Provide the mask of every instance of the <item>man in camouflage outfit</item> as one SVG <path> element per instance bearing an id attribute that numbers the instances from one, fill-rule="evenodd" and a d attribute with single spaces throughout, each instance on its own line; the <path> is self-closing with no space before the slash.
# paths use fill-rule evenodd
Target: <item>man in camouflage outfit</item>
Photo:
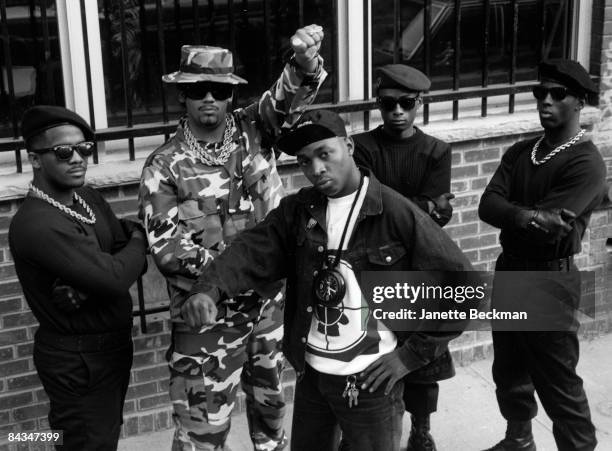
<path id="1" fill-rule="evenodd" d="M 180 120 L 176 134 L 147 159 L 142 174 L 139 200 L 141 217 L 146 227 L 151 252 L 158 267 L 167 279 L 171 301 L 172 343 L 169 353 L 170 381 L 169 391 L 174 410 L 175 432 L 172 450 L 223 450 L 230 428 L 230 416 L 234 405 L 239 382 L 246 394 L 249 428 L 255 450 L 283 449 L 286 443 L 283 427 L 285 404 L 280 378 L 283 358 L 280 350 L 282 337 L 282 294 L 280 285 L 271 286 L 263 293 L 248 292 L 225 302 L 225 310 L 215 324 L 192 330 L 182 320 L 180 310 L 193 284 L 207 264 L 224 250 L 238 232 L 261 221 L 269 211 L 278 205 L 284 193 L 270 145 L 282 130 L 292 126 L 315 97 L 327 74 L 318 52 L 323 35 L 322 27 L 311 25 L 298 30 L 291 40 L 294 54 L 277 81 L 258 101 L 244 109 L 229 112 L 234 85 L 247 82 L 233 73 L 232 53 L 225 49 L 203 46 L 183 46 L 179 71 L 162 77 L 165 82 L 178 84 L 180 101 L 185 104 L 187 115 Z"/>

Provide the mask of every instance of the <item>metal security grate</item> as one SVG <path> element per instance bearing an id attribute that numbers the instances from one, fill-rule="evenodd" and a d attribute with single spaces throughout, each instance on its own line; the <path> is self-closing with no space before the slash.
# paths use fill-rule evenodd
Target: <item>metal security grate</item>
<path id="1" fill-rule="evenodd" d="M 239 72 L 252 82 L 247 93 L 239 93 L 246 103 L 252 99 L 251 94 L 263 91 L 273 80 L 281 62 L 278 50 L 297 26 L 312 22 L 324 22 L 327 37 L 323 49 L 330 76 L 319 97 L 325 107 L 339 111 L 364 112 L 365 127 L 369 127 L 369 111 L 374 108 L 373 100 L 365 99 L 361 102 L 338 102 L 338 35 L 337 22 L 338 0 L 323 2 L 316 0 L 98 0 L 98 6 L 109 128 L 96 130 L 98 141 L 128 139 L 129 159 L 135 159 L 134 137 L 172 134 L 180 107 L 161 82 L 161 75 L 177 67 L 180 45 L 184 43 L 203 43 L 226 46 L 234 50 Z M 425 98 L 423 121 L 429 123 L 429 103 L 452 101 L 452 119 L 458 120 L 460 99 L 481 98 L 481 116 L 488 114 L 488 98 L 494 95 L 508 95 L 508 113 L 515 112 L 515 93 L 528 91 L 536 78 L 534 68 L 537 61 L 547 56 L 569 56 L 572 26 L 573 2 L 569 0 L 378 0 L 374 2 L 363 0 L 364 58 L 366 68 L 396 62 L 410 64 L 423 70 L 432 80 L 432 90 Z M 51 0 L 0 0 L 0 86 L 5 102 L 0 102 L 0 152 L 14 152 L 16 172 L 21 172 L 19 118 L 22 110 L 34 103 L 64 104 L 55 3 Z M 93 97 L 92 69 L 85 15 L 86 0 L 80 0 L 90 118 L 95 129 Z M 369 93 L 376 78 L 367 72 L 364 77 L 364 92 Z M 38 77 L 29 91 L 25 75 L 28 71 Z M 256 45 L 260 53 L 253 56 L 252 45 Z M 31 55 L 31 62 L 24 60 L 26 54 Z M 92 162 L 99 162 L 97 152 Z"/>

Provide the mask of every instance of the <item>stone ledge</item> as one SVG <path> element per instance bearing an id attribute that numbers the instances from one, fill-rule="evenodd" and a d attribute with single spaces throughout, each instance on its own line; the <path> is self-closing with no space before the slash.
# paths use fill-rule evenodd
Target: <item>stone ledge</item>
<path id="1" fill-rule="evenodd" d="M 430 122 L 427 126 L 421 126 L 422 130 L 438 138 L 451 143 L 498 138 L 506 136 L 510 137 L 530 133 L 535 133 L 541 130 L 539 123 L 537 112 L 531 111 L 511 114 L 499 114 L 486 117 L 467 118 L 456 121 L 451 120 Z M 88 168 L 87 183 L 97 187 L 115 186 L 133 183 L 139 180 L 146 155 L 133 161 L 125 160 L 104 161 L 97 165 L 90 164 Z M 26 194 L 28 185 L 32 177 L 30 166 L 24 162 L 24 172 L 20 174 L 9 174 L 1 176 L 0 189 L 0 201 L 6 201 L 21 198 Z M 583 110 L 582 119 L 582 124 L 589 127 L 599 122 L 601 113 L 597 108 L 588 107 Z M 283 154 L 279 160 L 279 167 L 295 165 L 295 158 Z M 373 128 L 378 124 L 372 123 Z"/>

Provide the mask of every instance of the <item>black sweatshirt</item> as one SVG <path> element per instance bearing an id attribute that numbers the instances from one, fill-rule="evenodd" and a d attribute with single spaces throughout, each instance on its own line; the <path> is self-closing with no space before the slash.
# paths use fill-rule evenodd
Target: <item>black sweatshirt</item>
<path id="1" fill-rule="evenodd" d="M 352 136 L 355 143 L 354 159 L 358 165 L 370 169 L 380 181 L 414 202 L 422 209 L 429 214 L 427 200 L 450 192 L 451 166 L 452 157 L 450 145 L 424 133 L 416 127 L 413 135 L 407 138 L 399 139 L 393 137 L 384 132 L 382 125 L 373 130 Z"/>
<path id="2" fill-rule="evenodd" d="M 561 152 L 542 165 L 536 167 L 529 158 L 536 138 L 516 143 L 505 153 L 499 166 L 487 187 L 480 201 L 479 214 L 482 220 L 501 229 L 500 240 L 504 252 L 518 257 L 543 261 L 571 256 L 581 251 L 581 241 L 593 210 L 602 202 L 606 189 L 605 175 L 606 171 L 604 162 L 596 146 L 590 141 L 580 142 Z M 569 234 L 553 243 L 545 243 L 540 232 L 531 232 L 517 228 L 516 223 L 517 214 L 522 209 L 537 209 L 559 208 L 565 208 L 575 213 L 577 217 Z M 540 160 L 552 149 L 540 149 L 536 157 Z"/>
<path id="3" fill-rule="evenodd" d="M 29 306 L 43 329 L 49 332 L 67 335 L 99 333 L 123 330 L 132 326 L 132 302 L 128 291 L 143 269 L 145 260 L 145 244 L 143 240 L 127 237 L 121 225 L 108 204 L 98 192 L 88 187 L 82 187 L 76 191 L 92 209 L 97 219 L 95 225 L 87 225 L 37 197 L 27 196 L 10 224 L 9 243 L 14 260 L 17 274 Z M 65 284 L 85 293 L 87 297 L 80 309 L 73 313 L 66 313 L 58 309 L 51 301 L 52 286 L 58 278 Z M 81 206 L 75 203 L 73 209 L 88 218 Z"/>

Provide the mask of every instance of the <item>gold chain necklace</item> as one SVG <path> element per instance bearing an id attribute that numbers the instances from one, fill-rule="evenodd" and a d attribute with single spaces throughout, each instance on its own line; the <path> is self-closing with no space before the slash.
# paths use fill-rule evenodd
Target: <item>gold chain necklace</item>
<path id="1" fill-rule="evenodd" d="M 77 193 L 73 193 L 74 200 L 82 206 L 88 214 L 89 218 L 87 218 L 52 198 L 41 190 L 34 186 L 31 182 L 29 186 L 30 191 L 43 200 L 67 214 L 76 219 L 84 223 L 92 225 L 96 223 L 96 217 L 92 210 L 89 206 Z"/>
<path id="2" fill-rule="evenodd" d="M 567 142 L 557 147 L 545 156 L 542 160 L 538 161 L 536 158 L 536 153 L 540 145 L 544 138 L 544 134 L 534 145 L 531 154 L 531 160 L 533 164 L 537 166 L 543 164 L 549 160 L 564 149 L 568 148 L 573 145 L 580 140 L 587 130 L 581 129 L 574 137 Z"/>
<path id="3" fill-rule="evenodd" d="M 235 124 L 233 115 L 227 114 L 224 134 L 222 143 L 219 148 L 219 155 L 216 156 L 212 154 L 217 148 L 218 143 L 206 143 L 203 148 L 191 131 L 187 118 L 183 123 L 183 131 L 187 145 L 192 153 L 203 163 L 210 166 L 223 166 L 228 160 L 235 147 L 232 138 L 235 131 Z"/>

